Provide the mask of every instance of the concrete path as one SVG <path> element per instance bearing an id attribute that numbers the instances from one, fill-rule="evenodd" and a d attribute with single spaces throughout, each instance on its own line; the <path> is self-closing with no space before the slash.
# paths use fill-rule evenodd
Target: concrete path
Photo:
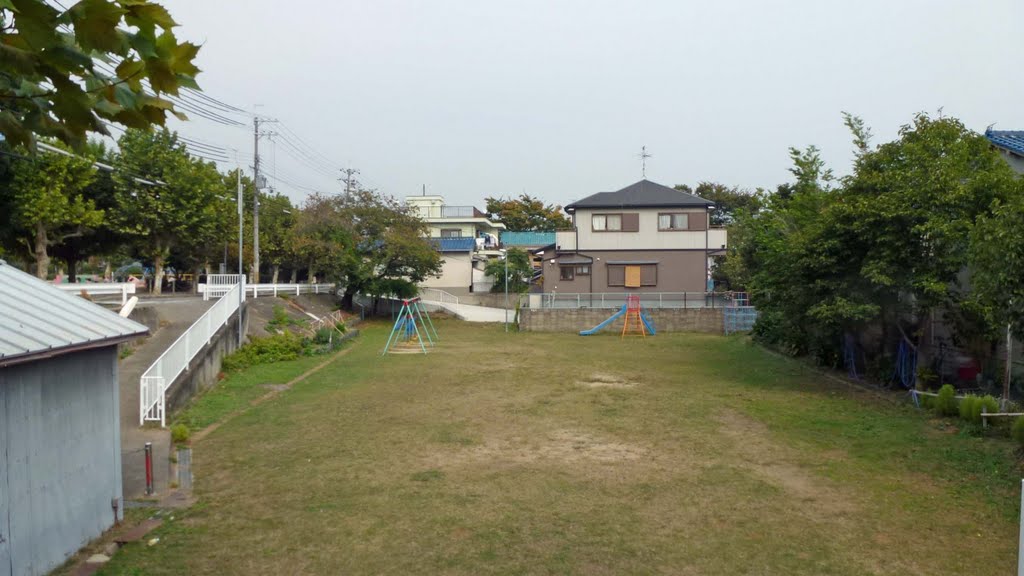
<path id="1" fill-rule="evenodd" d="M 502 308 L 495 308 L 480 306 L 461 304 L 458 305 L 431 300 L 421 300 L 425 305 L 439 308 L 451 313 L 464 320 L 471 322 L 493 322 L 502 323 L 506 321 L 506 310 Z M 512 323 L 515 312 L 514 310 L 507 310 L 507 320 Z"/>
<path id="2" fill-rule="evenodd" d="M 157 494 L 163 493 L 169 488 L 171 464 L 170 459 L 171 444 L 169 431 L 165 429 L 139 426 L 140 379 L 142 374 L 213 302 L 195 298 L 181 299 L 151 300 L 139 305 L 156 310 L 160 325 L 147 339 L 136 345 L 132 354 L 119 362 L 120 411 L 121 431 L 123 496 L 127 500 L 145 497 L 145 466 L 144 447 L 146 442 L 152 442 L 155 486 Z"/>

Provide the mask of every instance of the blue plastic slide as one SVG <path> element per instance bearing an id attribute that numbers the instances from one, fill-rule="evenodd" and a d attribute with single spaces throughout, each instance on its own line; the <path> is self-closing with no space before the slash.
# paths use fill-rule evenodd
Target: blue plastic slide
<path id="1" fill-rule="evenodd" d="M 655 335 L 656 333 L 653 323 L 652 319 L 645 313 L 641 313 L 641 317 L 650 335 Z"/>
<path id="2" fill-rule="evenodd" d="M 580 331 L 580 335 L 584 336 L 596 334 L 596 333 L 610 324 L 626 312 L 627 306 L 624 304 L 617 312 L 610 317 L 593 328 L 592 329 Z"/>

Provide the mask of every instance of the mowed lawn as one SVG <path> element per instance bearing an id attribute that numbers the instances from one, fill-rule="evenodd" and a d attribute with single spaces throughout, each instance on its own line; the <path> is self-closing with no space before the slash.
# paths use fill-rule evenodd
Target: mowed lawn
<path id="1" fill-rule="evenodd" d="M 118 553 L 102 574 L 973 574 L 1011 574 L 1016 561 L 1019 465 L 1008 440 L 972 438 L 907 406 L 846 389 L 738 338 L 677 334 L 622 341 L 615 335 L 503 333 L 502 328 L 439 320 L 440 344 L 431 354 L 378 356 L 389 327 L 372 324 L 335 362 L 276 397 L 234 417 L 196 444 L 194 458 L 198 504 L 157 530 L 157 545 L 132 544 Z"/>

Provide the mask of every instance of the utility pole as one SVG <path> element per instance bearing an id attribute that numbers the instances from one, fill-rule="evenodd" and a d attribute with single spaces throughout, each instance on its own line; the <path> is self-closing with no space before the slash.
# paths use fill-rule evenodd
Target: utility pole
<path id="1" fill-rule="evenodd" d="M 257 116 L 254 119 L 254 192 L 253 225 L 254 230 L 253 249 L 254 253 L 251 283 L 255 284 L 259 283 L 260 258 L 259 245 L 259 202 L 260 189 L 266 187 L 266 178 L 260 175 L 259 139 L 263 136 L 273 135 L 269 133 L 260 133 L 260 123 L 275 122 L 277 120 L 264 120 Z"/>
<path id="2" fill-rule="evenodd" d="M 259 253 L 259 199 L 260 179 L 259 168 L 260 170 L 259 149 L 259 129 L 260 119 L 257 115 L 254 119 L 254 195 L 253 218 L 253 227 L 254 231 L 253 246 L 254 255 L 252 273 L 250 283 L 255 284 L 259 283 L 260 256 Z"/>
<path id="3" fill-rule="evenodd" d="M 338 179 L 345 183 L 345 194 L 347 199 L 350 199 L 352 195 L 356 190 L 359 184 L 358 180 L 356 180 L 354 176 L 360 174 L 359 169 L 347 168 L 340 171 L 346 175 Z"/>

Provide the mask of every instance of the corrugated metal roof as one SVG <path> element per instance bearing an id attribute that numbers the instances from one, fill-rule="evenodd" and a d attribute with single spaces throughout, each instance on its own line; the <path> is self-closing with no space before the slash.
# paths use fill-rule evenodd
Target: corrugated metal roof
<path id="1" fill-rule="evenodd" d="M 601 192 L 569 204 L 564 209 L 571 214 L 578 208 L 612 208 L 699 207 L 714 206 L 712 202 L 689 193 L 677 190 L 646 180 L 642 180 L 615 192 Z"/>
<path id="2" fill-rule="evenodd" d="M 985 131 L 985 135 L 990 141 L 994 145 L 1019 155 L 1024 156 L 1024 131 L 998 131 L 989 129 Z"/>
<path id="3" fill-rule="evenodd" d="M 107 342 L 113 343 L 149 332 L 148 328 L 80 297 L 63 291 L 0 260 L 0 365 L 26 360 L 34 356 L 60 354 L 62 350 L 92 346 Z"/>

